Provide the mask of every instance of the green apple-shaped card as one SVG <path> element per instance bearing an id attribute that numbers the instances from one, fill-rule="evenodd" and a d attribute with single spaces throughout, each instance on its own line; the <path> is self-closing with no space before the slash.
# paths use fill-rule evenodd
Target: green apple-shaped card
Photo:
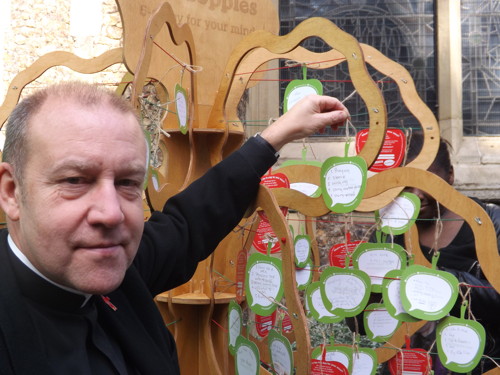
<path id="1" fill-rule="evenodd" d="M 296 278 L 296 281 L 298 290 L 305 290 L 310 283 L 311 283 L 313 276 L 313 269 L 314 265 L 312 260 L 310 258 L 302 268 L 296 268 L 295 274 Z"/>
<path id="2" fill-rule="evenodd" d="M 403 192 L 388 205 L 376 211 L 376 219 L 380 221 L 381 225 L 381 231 L 388 234 L 396 235 L 405 233 L 417 219 L 420 209 L 420 199 L 415 194 L 407 192 Z"/>
<path id="3" fill-rule="evenodd" d="M 333 345 L 333 344 L 325 346 L 319 346 L 313 349 L 311 356 L 312 359 L 320 360 L 322 359 L 328 362 L 339 362 L 348 369 L 349 373 L 351 373 L 352 366 L 353 352 L 352 348 L 348 346 Z M 326 353 L 323 352 L 326 350 Z"/>
<path id="4" fill-rule="evenodd" d="M 323 91 L 323 87 L 320 81 L 316 79 L 307 79 L 307 67 L 305 64 L 302 66 L 303 80 L 294 80 L 290 82 L 287 86 L 285 90 L 284 99 L 284 114 L 288 111 L 298 102 L 303 98 L 309 95 L 315 94 L 322 95 Z"/>
<path id="5" fill-rule="evenodd" d="M 275 330 L 271 330 L 269 333 L 268 342 L 272 366 L 274 370 L 275 374 L 292 374 L 294 369 L 292 349 L 291 345 L 288 339 Z"/>
<path id="6" fill-rule="evenodd" d="M 363 321 L 366 332 L 366 336 L 374 342 L 384 342 L 388 341 L 400 326 L 401 322 L 390 315 L 383 304 L 378 303 L 374 303 L 367 306 L 363 315 Z"/>
<path id="7" fill-rule="evenodd" d="M 355 269 L 359 269 L 365 272 L 369 275 L 371 280 L 372 292 L 380 293 L 385 275 L 392 270 L 400 270 L 406 268 L 407 261 L 406 252 L 400 245 L 392 243 L 360 243 L 352 254 L 353 265 Z"/>
<path id="8" fill-rule="evenodd" d="M 340 268 L 338 267 L 328 267 L 322 273 L 320 277 L 321 287 L 321 293 L 324 305 L 332 314 L 345 317 L 352 317 L 357 315 L 362 312 L 366 305 L 370 295 L 371 285 L 369 276 L 364 272 L 360 270 Z"/>
<path id="9" fill-rule="evenodd" d="M 306 305 L 309 313 L 308 315 L 312 317 L 317 321 L 323 323 L 336 323 L 342 321 L 345 317 L 333 314 L 325 308 L 321 294 L 321 287 L 322 285 L 320 281 L 309 284 L 307 288 L 305 297 L 306 299 Z"/>
<path id="10" fill-rule="evenodd" d="M 242 311 L 240 305 L 234 301 L 229 302 L 228 315 L 228 336 L 229 352 L 233 355 L 235 354 L 236 340 L 241 334 L 242 322 Z"/>
<path id="11" fill-rule="evenodd" d="M 331 211 L 338 213 L 346 213 L 354 211 L 360 203 L 365 192 L 367 175 L 367 168 L 366 161 L 361 157 L 357 156 L 343 157 L 336 156 L 326 159 L 322 164 L 320 177 L 322 193 L 323 198 L 326 205 Z M 347 155 L 347 144 L 345 154 Z"/>
<path id="12" fill-rule="evenodd" d="M 296 267 L 301 268 L 306 266 L 306 264 L 310 258 L 311 248 L 311 240 L 309 235 L 305 234 L 300 234 L 295 237 L 294 242 L 294 251 L 295 263 Z"/>
<path id="13" fill-rule="evenodd" d="M 407 313 L 403 306 L 401 299 L 401 295 L 400 290 L 401 283 L 400 279 L 402 274 L 402 270 L 392 270 L 386 274 L 382 284 L 382 295 L 385 307 L 390 315 L 396 319 L 403 322 L 415 322 L 420 320 Z"/>
<path id="14" fill-rule="evenodd" d="M 251 341 L 244 337 L 240 335 L 236 340 L 235 353 L 235 369 L 237 375 L 258 375 L 260 372 L 260 354 L 257 345 Z"/>
<path id="15" fill-rule="evenodd" d="M 353 363 L 351 375 L 375 375 L 377 370 L 378 362 L 377 355 L 374 349 L 368 348 L 359 348 L 358 350 L 353 352 Z"/>
<path id="16" fill-rule="evenodd" d="M 479 322 L 471 320 L 465 319 L 465 310 L 467 303 L 465 302 L 462 306 L 461 318 L 458 318 L 449 316 L 438 323 L 436 338 L 439 358 L 445 367 L 450 370 L 457 373 L 466 373 L 472 371 L 478 364 L 483 354 L 485 346 L 485 329 Z"/>
<path id="17" fill-rule="evenodd" d="M 176 83 L 175 90 L 175 100 L 177 117 L 179 128 L 182 134 L 186 134 L 188 130 L 188 123 L 189 119 L 188 114 L 188 102 L 186 90 L 180 85 Z"/>
<path id="18" fill-rule="evenodd" d="M 437 262 L 438 256 L 434 256 L 432 261 L 433 267 L 432 269 L 419 265 L 411 265 L 402 273 L 400 290 L 402 303 L 405 310 L 411 315 L 419 319 L 432 321 L 441 319 L 447 315 L 454 305 L 458 296 L 458 281 L 456 277 L 450 273 L 443 271 L 439 271 L 435 269 Z"/>
<path id="19" fill-rule="evenodd" d="M 282 263 L 280 259 L 270 256 L 270 251 L 273 244 L 269 243 L 267 255 L 259 253 L 255 253 L 250 256 L 247 263 L 245 288 L 248 304 L 251 310 L 260 315 L 267 316 L 273 313 L 277 307 L 276 301 L 280 301 L 284 292 L 282 278 Z"/>

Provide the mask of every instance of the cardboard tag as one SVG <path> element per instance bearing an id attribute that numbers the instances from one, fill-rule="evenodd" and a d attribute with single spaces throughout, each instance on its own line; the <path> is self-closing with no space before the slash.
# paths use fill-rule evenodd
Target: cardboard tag
<path id="1" fill-rule="evenodd" d="M 379 172 L 400 166 L 404 158 L 406 147 L 406 139 L 403 131 L 399 129 L 387 129 L 383 145 L 375 161 L 369 169 L 371 172 Z M 356 153 L 359 154 L 368 139 L 369 129 L 363 129 L 356 134 Z"/>

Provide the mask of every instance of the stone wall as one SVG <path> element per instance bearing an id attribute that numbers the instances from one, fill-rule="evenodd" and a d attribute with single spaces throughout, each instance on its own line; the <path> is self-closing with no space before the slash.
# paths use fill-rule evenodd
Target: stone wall
<path id="1" fill-rule="evenodd" d="M 0 103 L 3 101 L 10 83 L 17 74 L 28 67 L 40 57 L 50 52 L 59 50 L 71 52 L 80 57 L 87 58 L 98 56 L 107 50 L 121 46 L 122 32 L 121 21 L 115 0 L 2 0 L 2 10 L 8 13 L 0 17 L 3 24 L 3 46 L 0 42 L 0 56 L 3 60 L 0 64 Z M 109 68 L 103 73 L 92 75 L 84 75 L 73 72 L 67 68 L 59 67 L 51 69 L 45 73 L 34 83 L 30 87 L 39 87 L 51 82 L 59 81 L 63 79 L 79 79 L 110 84 L 118 82 L 125 71 L 123 64 L 118 64 Z"/>

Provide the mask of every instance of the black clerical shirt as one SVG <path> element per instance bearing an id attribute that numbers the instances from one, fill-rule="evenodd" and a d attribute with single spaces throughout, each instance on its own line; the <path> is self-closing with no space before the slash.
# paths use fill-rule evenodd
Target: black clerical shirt
<path id="1" fill-rule="evenodd" d="M 36 274 L 11 253 L 12 264 L 23 295 L 26 299 L 30 314 L 37 329 L 32 335 L 40 335 L 45 346 L 43 349 L 52 367 L 54 375 L 121 374 L 137 374 L 127 363 L 117 342 L 103 328 L 100 323 L 95 301 L 100 296 L 93 296 L 87 300 L 85 296 L 66 291 L 48 282 Z"/>

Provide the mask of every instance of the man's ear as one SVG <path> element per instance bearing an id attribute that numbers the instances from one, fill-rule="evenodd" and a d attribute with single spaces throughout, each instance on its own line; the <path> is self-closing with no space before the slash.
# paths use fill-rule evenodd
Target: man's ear
<path id="1" fill-rule="evenodd" d="M 0 205 L 6 215 L 10 220 L 15 221 L 19 219 L 19 188 L 18 183 L 14 176 L 13 168 L 9 163 L 2 162 L 0 165 Z"/>

